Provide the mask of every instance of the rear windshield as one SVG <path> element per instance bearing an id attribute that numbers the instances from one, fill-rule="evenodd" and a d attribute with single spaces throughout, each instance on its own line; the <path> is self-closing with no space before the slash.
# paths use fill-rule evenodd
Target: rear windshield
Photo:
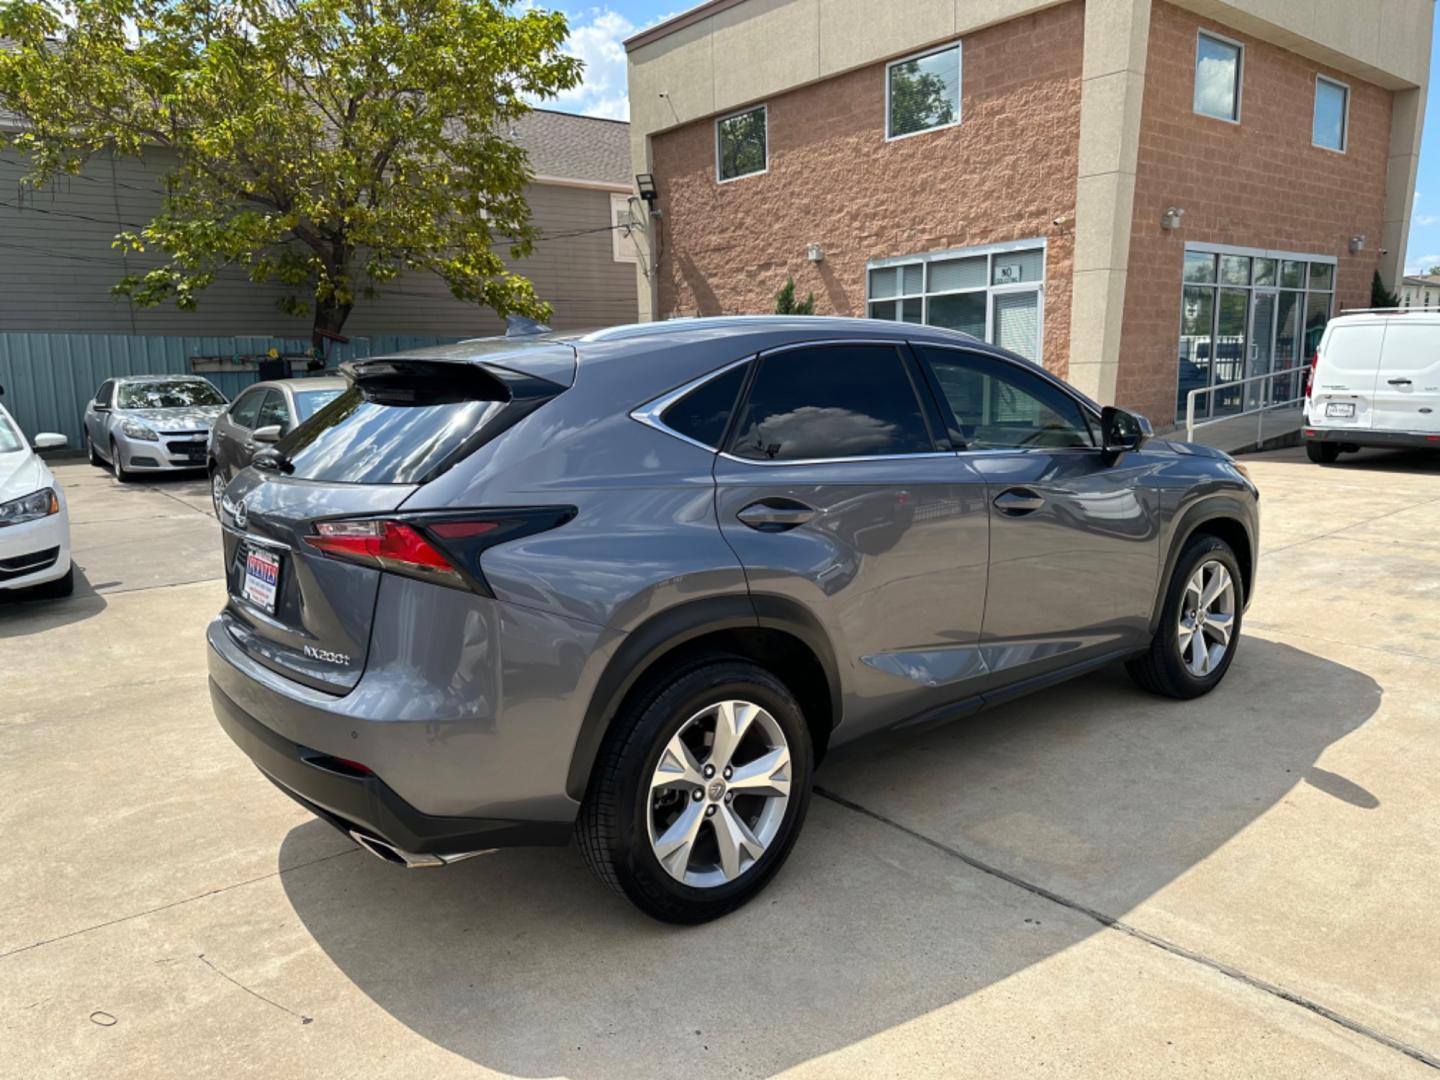
<path id="1" fill-rule="evenodd" d="M 303 421 L 308 419 L 323 407 L 338 397 L 343 391 L 339 389 L 326 389 L 299 391 L 295 392 L 295 402 L 299 421 Z"/>
<path id="2" fill-rule="evenodd" d="M 276 448 L 292 466 L 292 475 L 303 479 L 356 484 L 410 484 L 420 482 L 447 467 L 452 457 L 461 452 L 466 441 L 506 404 L 495 400 L 472 400 L 405 403 L 389 397 L 375 400 L 352 386 L 314 414 L 314 418 L 281 441 Z"/>
<path id="3" fill-rule="evenodd" d="M 193 381 L 122 383 L 119 390 L 117 406 L 122 409 L 163 408 L 177 408 L 226 404 L 226 399 L 209 382 Z"/>

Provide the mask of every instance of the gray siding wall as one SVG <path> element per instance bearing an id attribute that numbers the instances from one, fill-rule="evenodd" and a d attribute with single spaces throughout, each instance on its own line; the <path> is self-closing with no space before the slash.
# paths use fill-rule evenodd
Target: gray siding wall
<path id="1" fill-rule="evenodd" d="M 101 156 L 92 160 L 80 176 L 57 179 L 41 191 L 20 188 L 24 166 L 16 150 L 0 148 L 0 332 L 41 332 L 309 337 L 309 319 L 283 315 L 276 305 L 281 289 L 251 283 L 238 273 L 224 276 L 201 294 L 195 312 L 179 311 L 173 304 L 143 309 L 109 295 L 109 288 L 125 274 L 156 264 L 142 256 L 124 256 L 110 246 L 115 233 L 144 226 L 159 205 L 166 157 L 159 153 L 142 161 Z M 531 257 L 512 267 L 532 280 L 540 296 L 554 306 L 553 326 L 574 330 L 637 320 L 636 277 L 633 264 L 613 259 L 609 192 L 537 183 L 528 192 L 534 221 L 543 235 L 598 231 L 540 241 Z M 504 324 L 485 309 L 455 300 L 438 277 L 411 275 L 388 286 L 373 300 L 359 299 L 344 331 L 350 335 L 392 335 L 479 336 L 500 331 Z"/>

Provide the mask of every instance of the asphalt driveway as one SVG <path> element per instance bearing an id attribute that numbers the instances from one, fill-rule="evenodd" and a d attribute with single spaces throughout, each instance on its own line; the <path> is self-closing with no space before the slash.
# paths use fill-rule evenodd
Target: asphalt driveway
<path id="1" fill-rule="evenodd" d="M 82 587 L 65 603 L 0 605 L 0 942 L 0 1076 L 473 1076 L 496 1072 L 532 1077 L 883 1076 L 1434 1076 L 1440 1065 L 1440 615 L 1440 458 L 1367 451 L 1327 470 L 1285 451 L 1247 458 L 1262 491 L 1264 526 L 1259 590 L 1229 679 L 1213 696 L 1186 705 L 1149 698 L 1109 670 L 948 727 L 873 739 L 837 753 L 817 774 L 822 791 L 790 862 L 756 904 L 708 927 L 676 929 L 649 922 L 591 880 L 574 850 L 506 851 L 440 871 L 403 872 L 371 858 L 275 792 L 214 724 L 206 690 L 203 627 L 223 600 L 216 526 L 203 477 L 123 486 L 80 462 L 55 470 L 70 495 Z"/>

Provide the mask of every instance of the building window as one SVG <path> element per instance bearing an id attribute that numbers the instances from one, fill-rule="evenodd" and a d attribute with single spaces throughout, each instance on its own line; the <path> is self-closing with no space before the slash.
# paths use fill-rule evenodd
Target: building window
<path id="1" fill-rule="evenodd" d="M 1242 80 L 1243 48 L 1240 44 L 1202 31 L 1198 37 L 1193 109 L 1196 113 L 1231 122 L 1239 122 Z"/>
<path id="2" fill-rule="evenodd" d="M 941 49 L 890 63 L 887 67 L 886 105 L 887 113 L 887 140 L 959 124 L 961 116 L 961 45 L 957 43 Z"/>
<path id="3" fill-rule="evenodd" d="M 1312 140 L 1315 146 L 1343 152 L 1347 149 L 1349 88 L 1344 84 L 1317 75 Z"/>
<path id="4" fill-rule="evenodd" d="M 1274 379 L 1197 395 L 1196 419 L 1228 415 L 1261 405 L 1289 401 L 1303 392 L 1304 378 L 1295 372 L 1314 352 L 1332 311 L 1336 262 L 1333 258 L 1227 248 L 1215 245 L 1188 245 L 1184 257 L 1178 363 L 1177 420 L 1185 420 L 1189 392 L 1275 372 L 1292 372 Z"/>
<path id="5" fill-rule="evenodd" d="M 870 317 L 944 327 L 999 345 L 1038 364 L 1041 360 L 1042 300 L 1046 252 L 1043 240 L 1016 244 L 943 252 L 922 256 L 885 260 L 869 266 L 867 282 L 867 312 Z"/>
<path id="6" fill-rule="evenodd" d="M 768 169 L 767 144 L 767 108 L 762 105 L 752 109 L 716 120 L 717 174 L 720 183 L 764 172 Z"/>
<path id="7" fill-rule="evenodd" d="M 634 263 L 639 261 L 636 233 L 639 224 L 632 212 L 630 196 L 619 193 L 611 193 L 610 200 L 612 227 L 612 256 L 614 261 Z"/>

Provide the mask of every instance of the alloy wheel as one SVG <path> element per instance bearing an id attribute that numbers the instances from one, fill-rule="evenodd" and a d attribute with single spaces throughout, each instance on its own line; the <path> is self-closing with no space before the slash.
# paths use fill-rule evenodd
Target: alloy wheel
<path id="1" fill-rule="evenodd" d="M 1219 561 L 1207 560 L 1198 567 L 1187 584 L 1180 607 L 1180 616 L 1177 631 L 1181 657 L 1189 673 L 1198 678 L 1208 677 L 1219 666 L 1230 647 L 1235 622 L 1236 592 L 1234 580 L 1228 569 Z"/>
<path id="2" fill-rule="evenodd" d="M 651 779 L 647 802 L 648 835 L 656 858 L 671 877 L 691 887 L 711 887 L 732 882 L 755 865 L 778 835 L 791 794 L 790 748 L 778 722 L 766 709 L 750 701 L 727 700 L 706 707 L 689 718 L 668 742 Z"/>
<path id="3" fill-rule="evenodd" d="M 223 495 L 227 485 L 222 473 L 217 470 L 211 476 L 212 499 L 217 519 L 221 517 Z"/>

